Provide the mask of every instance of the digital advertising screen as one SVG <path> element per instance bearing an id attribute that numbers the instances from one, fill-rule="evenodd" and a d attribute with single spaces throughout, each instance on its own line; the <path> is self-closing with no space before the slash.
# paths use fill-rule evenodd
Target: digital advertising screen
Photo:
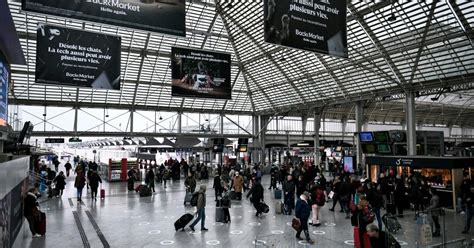
<path id="1" fill-rule="evenodd" d="M 264 38 L 266 42 L 298 49 L 330 55 L 339 57 L 348 58 L 346 20 L 346 1 L 288 0 L 264 0 Z"/>
<path id="2" fill-rule="evenodd" d="M 354 157 L 349 156 L 347 157 L 343 157 L 343 161 L 344 169 L 345 172 L 351 172 L 355 171 L 353 169 L 354 161 Z"/>
<path id="3" fill-rule="evenodd" d="M 171 57 L 172 79 L 172 96 L 186 97 L 212 98 L 217 99 L 231 99 L 231 58 L 230 54 L 221 53 L 183 48 L 173 47 Z"/>
<path id="4" fill-rule="evenodd" d="M 10 67 L 3 53 L 0 50 L 0 81 L 1 85 L 0 104 L 0 126 L 6 126 L 8 121 L 8 93 L 10 78 Z"/>
<path id="5" fill-rule="evenodd" d="M 155 0 L 22 0 L 22 9 L 28 11 L 32 11 L 46 14 L 78 19 L 89 21 L 114 25 L 172 35 L 185 37 L 186 33 L 185 22 L 185 10 L 186 4 L 185 0 L 165 0 L 161 1 Z"/>
<path id="6" fill-rule="evenodd" d="M 37 30 L 36 83 L 56 85 L 65 85 L 79 87 L 89 87 L 99 89 L 107 89 L 120 90 L 121 43 L 121 37 L 54 26 L 42 24 L 39 24 Z"/>
<path id="7" fill-rule="evenodd" d="M 373 135 L 373 133 L 371 132 L 360 132 L 359 134 L 359 138 L 361 142 L 372 142 L 374 140 Z"/>
<path id="8" fill-rule="evenodd" d="M 247 152 L 248 150 L 248 145 L 241 144 L 237 147 L 239 147 L 239 152 Z"/>
<path id="9" fill-rule="evenodd" d="M 374 138 L 375 142 L 390 142 L 390 136 L 388 131 L 381 131 L 379 132 L 374 132 Z"/>

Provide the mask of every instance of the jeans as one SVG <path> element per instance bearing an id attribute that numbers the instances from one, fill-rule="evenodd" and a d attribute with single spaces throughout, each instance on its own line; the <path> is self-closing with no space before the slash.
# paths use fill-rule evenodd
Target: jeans
<path id="1" fill-rule="evenodd" d="M 343 210 L 346 214 L 346 217 L 349 216 L 349 206 L 348 208 L 349 201 L 341 201 L 340 199 L 340 202 L 343 208 Z"/>
<path id="2" fill-rule="evenodd" d="M 77 197 L 79 201 L 82 197 L 82 193 L 83 187 L 79 188 L 77 188 Z"/>
<path id="3" fill-rule="evenodd" d="M 474 208 L 471 206 L 466 206 L 466 215 L 465 213 L 466 219 L 466 224 L 464 230 L 467 232 L 469 232 L 470 228 L 470 226 L 473 215 Z"/>
<path id="4" fill-rule="evenodd" d="M 194 227 L 197 223 L 198 222 L 201 220 L 201 229 L 204 229 L 205 227 L 205 208 L 201 208 L 203 209 L 198 209 L 197 214 L 198 212 L 198 217 L 196 219 L 190 226 L 194 228 Z"/>
<path id="5" fill-rule="evenodd" d="M 374 211 L 378 224 L 379 231 L 380 230 L 382 230 L 382 221 L 380 212 L 380 208 L 373 208 L 373 213 Z"/>

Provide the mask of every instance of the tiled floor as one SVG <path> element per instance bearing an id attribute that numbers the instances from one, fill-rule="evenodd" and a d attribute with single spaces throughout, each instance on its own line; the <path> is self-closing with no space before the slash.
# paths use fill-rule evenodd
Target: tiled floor
<path id="1" fill-rule="evenodd" d="M 295 233 L 289 224 L 293 216 L 274 215 L 272 191 L 265 190 L 265 201 L 270 205 L 271 209 L 269 213 L 261 217 L 255 217 L 255 210 L 248 200 L 234 201 L 230 210 L 232 222 L 228 224 L 214 222 L 215 213 L 214 192 L 210 181 L 202 181 L 201 184 L 208 184 L 206 215 L 206 227 L 210 230 L 203 233 L 199 231 L 200 223 L 196 227 L 196 232 L 191 232 L 187 227 L 185 232 L 180 231 L 175 232 L 173 224 L 177 218 L 187 212 L 194 212 L 195 208 L 183 206 L 184 192 L 184 180 L 169 183 L 166 189 L 157 185 L 157 191 L 152 197 L 140 198 L 136 192 L 126 192 L 126 183 L 104 183 L 107 196 L 105 200 L 91 201 L 87 192 L 84 197 L 84 205 L 78 204 L 75 198 L 75 190 L 72 176 L 69 177 L 65 195 L 59 199 L 52 199 L 41 203 L 41 209 L 47 213 L 47 233 L 45 237 L 32 239 L 28 231 L 26 222 L 17 242 L 16 247 L 89 247 L 115 247 L 253 247 L 257 246 L 272 247 L 304 247 L 306 242 L 296 242 Z M 342 213 L 328 211 L 328 204 L 322 210 L 323 225 L 319 227 L 310 227 L 311 235 L 315 243 L 312 247 L 352 247 L 352 228 Z M 416 226 L 412 218 L 405 218 L 401 220 L 404 229 L 396 236 L 405 247 L 418 247 L 414 242 L 416 234 Z M 448 240 L 460 238 L 473 239 L 474 230 L 470 235 L 461 235 L 462 221 L 461 216 L 450 213 L 447 219 L 446 229 Z M 79 231 L 78 222 L 83 227 L 84 235 Z M 441 243 L 441 238 L 435 238 L 432 243 Z M 264 178 L 264 186 L 268 187 L 268 178 Z M 73 217 L 76 212 L 78 221 Z M 95 229 L 93 223 L 97 225 Z"/>

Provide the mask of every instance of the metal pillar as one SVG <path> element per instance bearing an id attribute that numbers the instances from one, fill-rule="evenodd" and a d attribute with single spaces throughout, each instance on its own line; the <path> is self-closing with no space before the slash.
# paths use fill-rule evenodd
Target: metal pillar
<path id="1" fill-rule="evenodd" d="M 314 114 L 314 133 L 313 138 L 314 146 L 313 144 L 314 152 L 314 166 L 317 167 L 320 161 L 320 156 L 319 147 L 320 141 L 319 136 L 319 132 L 321 125 L 321 115 L 320 111 L 315 111 Z M 326 170 L 328 170 L 328 166 L 326 163 Z"/>
<path id="2" fill-rule="evenodd" d="M 356 104 L 355 115 L 356 113 L 356 132 L 358 133 L 362 131 L 363 124 L 364 120 L 363 106 L 363 102 L 359 100 Z M 356 140 L 357 154 L 357 159 L 356 157 L 357 163 L 357 168 L 355 169 L 359 169 L 358 167 L 363 165 L 363 154 L 362 150 L 361 143 L 358 137 L 356 137 L 355 142 Z"/>
<path id="3" fill-rule="evenodd" d="M 133 134 L 134 130 L 134 110 L 131 110 L 130 113 L 130 134 Z"/>
<path id="4" fill-rule="evenodd" d="M 260 123 L 261 131 L 259 136 L 260 140 L 261 149 L 261 161 L 260 161 L 265 167 L 266 157 L 266 149 L 265 147 L 266 143 L 265 141 L 267 128 L 269 120 L 269 116 L 265 116 L 263 115 L 258 119 L 260 119 Z"/>
<path id="5" fill-rule="evenodd" d="M 182 133 L 182 113 L 180 112 L 178 112 L 178 135 L 181 135 Z M 156 116 L 155 117 L 156 119 Z M 156 124 L 155 125 L 156 127 Z"/>
<path id="6" fill-rule="evenodd" d="M 406 94 L 406 115 L 407 137 L 407 151 L 409 156 L 416 155 L 416 129 L 415 108 L 415 95 L 413 91 L 407 91 Z"/>
<path id="7" fill-rule="evenodd" d="M 259 136 L 258 136 L 260 128 L 259 129 L 259 125 L 258 116 L 253 115 L 252 118 L 252 132 L 254 136 L 253 139 L 253 148 L 251 156 L 252 159 L 252 163 L 258 163 L 258 148 L 260 145 L 259 140 Z"/>

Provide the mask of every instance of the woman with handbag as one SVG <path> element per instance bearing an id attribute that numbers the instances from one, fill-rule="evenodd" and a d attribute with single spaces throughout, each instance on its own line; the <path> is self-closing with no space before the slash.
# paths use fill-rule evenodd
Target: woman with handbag
<path id="1" fill-rule="evenodd" d="M 311 207 L 310 206 L 308 202 L 310 197 L 310 193 L 306 191 L 300 196 L 300 197 L 297 201 L 295 209 L 295 216 L 298 220 L 299 218 L 300 226 L 297 231 L 296 236 L 297 239 L 302 240 L 300 236 L 301 232 L 304 232 L 306 239 L 309 244 L 313 244 L 315 242 L 314 241 L 310 239 L 310 237 L 308 227 L 308 220 L 310 216 Z"/>

